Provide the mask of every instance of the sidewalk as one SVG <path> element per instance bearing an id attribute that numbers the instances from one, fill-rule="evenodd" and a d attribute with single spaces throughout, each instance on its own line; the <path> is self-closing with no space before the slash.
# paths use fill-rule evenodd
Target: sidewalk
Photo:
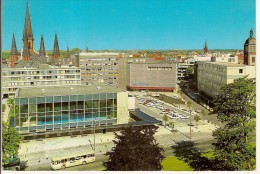
<path id="1" fill-rule="evenodd" d="M 31 140 L 28 142 L 24 143 L 24 142 L 20 144 L 20 147 L 18 152 L 20 156 L 21 155 L 32 153 L 40 152 L 58 149 L 71 148 L 69 147 L 86 146 L 86 145 L 90 146 L 94 144 L 94 134 L 89 134 L 86 136 L 78 135 L 75 137 L 67 136 L 63 137 L 47 138 L 41 140 L 43 141 Z M 112 132 L 108 132 L 105 134 L 101 133 L 95 134 L 95 144 L 98 144 L 110 142 L 114 139 L 114 133 Z M 155 136 L 160 135 L 172 134 L 170 133 L 172 132 L 160 126 L 155 135 Z"/>

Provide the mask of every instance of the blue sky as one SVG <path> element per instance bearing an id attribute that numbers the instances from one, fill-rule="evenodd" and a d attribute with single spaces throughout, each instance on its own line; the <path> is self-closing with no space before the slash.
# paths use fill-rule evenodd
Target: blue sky
<path id="1" fill-rule="evenodd" d="M 35 42 L 34 46 L 37 51 L 39 50 L 41 33 L 44 37 L 45 45 L 46 50 L 52 50 L 54 41 L 55 32 L 57 33 L 60 47 L 64 51 L 68 45 L 71 49 L 77 47 L 83 49 L 87 46 L 91 50 L 102 50 L 125 49 L 129 50 L 140 49 L 202 49 L 204 42 L 207 39 L 209 49 L 243 49 L 243 44 L 248 37 L 250 28 L 254 29 L 254 37 L 255 35 L 256 22 L 255 0 L 29 0 L 29 6 L 32 26 Z M 11 49 L 12 33 L 14 32 L 18 49 L 22 48 L 22 36 L 25 18 L 26 0 L 2 0 L 2 49 L 7 51 Z"/>

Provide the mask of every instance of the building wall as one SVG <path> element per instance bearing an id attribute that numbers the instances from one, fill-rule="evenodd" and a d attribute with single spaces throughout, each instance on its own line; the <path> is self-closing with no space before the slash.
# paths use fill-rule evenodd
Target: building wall
<path id="1" fill-rule="evenodd" d="M 3 68 L 2 71 L 2 94 L 6 97 L 10 95 L 14 95 L 16 90 L 16 89 L 21 88 L 27 87 L 46 86 L 50 86 L 71 85 L 77 85 L 81 84 L 81 76 L 80 69 L 78 68 L 65 67 L 61 68 L 55 67 L 51 68 L 50 67 L 46 68 L 42 68 L 44 69 L 36 68 Z"/>
<path id="2" fill-rule="evenodd" d="M 94 57 L 96 56 L 89 57 L 85 57 L 80 55 L 80 62 L 81 74 L 82 84 L 85 85 L 89 85 L 92 83 L 97 83 L 115 86 L 118 86 L 118 69 L 119 71 L 118 62 L 118 57 L 114 56 L 104 56 Z"/>
<path id="3" fill-rule="evenodd" d="M 177 67 L 175 63 L 170 64 L 166 63 L 130 63 L 128 64 L 129 68 L 128 73 L 129 79 L 128 84 L 127 82 L 129 88 L 132 89 L 136 88 L 141 89 L 162 90 L 163 88 L 167 88 L 173 90 L 176 88 L 177 76 Z"/>
<path id="4" fill-rule="evenodd" d="M 103 93 L 97 94 L 75 95 L 52 96 L 34 97 L 27 98 L 17 96 L 15 99 L 15 117 L 11 118 L 11 126 L 16 128 L 20 133 L 27 133 L 44 132 L 50 130 L 68 130 L 72 128 L 81 128 L 93 126 L 94 122 L 92 121 L 96 119 L 95 124 L 97 126 L 106 125 L 121 124 L 128 123 L 129 116 L 128 111 L 128 104 L 127 100 L 128 94 L 127 92 L 119 92 L 117 93 Z"/>
<path id="5" fill-rule="evenodd" d="M 128 123 L 129 118 L 128 105 L 128 92 L 118 92 L 117 95 L 117 124 L 123 124 Z"/>
<path id="6" fill-rule="evenodd" d="M 220 63 L 202 62 L 198 62 L 198 91 L 199 91 L 206 94 L 211 97 L 214 97 L 219 94 L 220 90 L 221 87 L 234 81 L 234 79 L 241 78 L 245 76 L 250 72 L 246 70 L 246 66 L 238 64 L 237 65 L 232 63 L 228 64 L 227 62 L 226 64 Z M 254 76 L 252 73 L 250 77 Z"/>

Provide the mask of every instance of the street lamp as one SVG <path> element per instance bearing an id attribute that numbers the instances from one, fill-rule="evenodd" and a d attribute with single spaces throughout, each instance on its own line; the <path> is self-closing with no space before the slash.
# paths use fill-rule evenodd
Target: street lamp
<path id="1" fill-rule="evenodd" d="M 198 97 L 199 93 L 194 93 L 196 96 L 196 101 L 198 104 Z"/>

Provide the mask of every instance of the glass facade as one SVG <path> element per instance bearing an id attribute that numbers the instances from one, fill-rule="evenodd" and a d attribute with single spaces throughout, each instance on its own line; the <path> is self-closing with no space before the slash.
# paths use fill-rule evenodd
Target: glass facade
<path id="1" fill-rule="evenodd" d="M 86 127 L 93 126 L 94 122 L 96 126 L 105 125 L 116 124 L 117 120 L 117 93 L 102 93 L 100 94 L 77 95 L 55 96 L 38 97 L 28 98 L 15 98 L 15 116 L 12 120 L 12 124 L 18 131 L 25 132 L 35 132 L 52 130 L 56 130 Z"/>

